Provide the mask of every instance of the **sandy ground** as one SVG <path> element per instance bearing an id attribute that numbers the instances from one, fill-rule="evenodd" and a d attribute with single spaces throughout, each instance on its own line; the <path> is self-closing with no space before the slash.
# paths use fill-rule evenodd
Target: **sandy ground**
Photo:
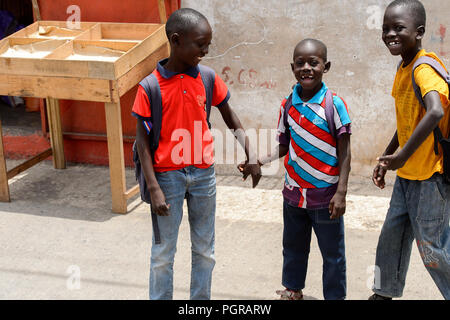
<path id="1" fill-rule="evenodd" d="M 69 164 L 66 170 L 54 170 L 50 161 L 45 161 L 9 181 L 12 202 L 0 204 L 0 287 L 0 299 L 148 299 L 148 281 L 152 230 L 148 206 L 136 197 L 129 202 L 129 214 L 119 215 L 111 212 L 108 168 Z M 268 300 L 277 298 L 275 291 L 281 287 L 282 246 L 282 215 L 281 177 L 264 177 L 256 189 L 249 188 L 250 181 L 243 182 L 238 176 L 217 175 L 216 264 L 213 276 L 212 299 L 231 300 L 239 299 Z M 345 218 L 347 263 L 348 300 L 366 299 L 371 293 L 372 273 L 378 236 L 387 210 L 394 175 L 389 175 L 386 190 L 376 190 L 368 176 L 352 175 L 349 185 L 348 208 Z M 190 264 L 189 220 L 185 217 L 181 224 L 174 268 L 174 299 L 189 299 Z M 422 263 L 416 247 L 414 246 L 405 290 L 402 299 L 443 299 Z M 307 299 L 323 299 L 321 277 L 322 262 L 315 237 L 313 236 L 305 294 Z M 128 187 L 134 185 L 133 170 L 126 169 Z M 6 163 L 10 169 L 19 162 L 10 160 Z"/>

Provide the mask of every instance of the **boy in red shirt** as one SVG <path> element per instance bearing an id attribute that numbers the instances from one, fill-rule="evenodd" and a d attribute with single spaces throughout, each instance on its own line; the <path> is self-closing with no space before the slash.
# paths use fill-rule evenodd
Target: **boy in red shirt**
<path id="1" fill-rule="evenodd" d="M 192 246 L 191 299 L 210 299 L 212 271 L 215 264 L 214 250 L 216 190 L 213 151 L 213 139 L 209 129 L 206 108 L 207 93 L 199 66 L 202 59 L 207 53 L 212 37 L 212 30 L 205 16 L 193 9 L 183 8 L 173 13 L 169 18 L 166 25 L 166 32 L 171 48 L 169 58 L 159 62 L 153 73 L 159 83 L 162 105 L 158 145 L 155 151 L 151 147 L 151 135 L 156 125 L 149 97 L 143 87 L 139 86 L 132 113 L 137 119 L 136 146 L 150 196 L 154 230 L 152 244 L 150 275 L 150 299 L 173 299 L 173 265 L 179 228 L 183 213 L 182 207 L 185 197 L 187 201 Z M 211 105 L 216 106 L 228 128 L 236 132 L 235 136 L 244 147 L 247 159 L 253 159 L 254 164 L 249 165 L 254 184 L 258 183 L 261 173 L 254 154 L 250 154 L 249 144 L 239 119 L 228 104 L 230 93 L 222 80 L 216 73 L 212 87 Z M 158 231 L 160 238 L 155 241 L 155 232 Z"/>

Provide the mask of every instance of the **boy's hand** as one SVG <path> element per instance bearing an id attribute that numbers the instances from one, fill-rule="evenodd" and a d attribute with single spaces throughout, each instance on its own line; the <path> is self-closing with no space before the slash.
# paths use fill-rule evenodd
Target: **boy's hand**
<path id="1" fill-rule="evenodd" d="M 162 216 L 167 216 L 171 213 L 169 213 L 170 205 L 166 203 L 165 197 L 163 192 L 159 186 L 158 187 L 153 189 L 150 193 L 151 202 L 152 206 L 152 209 L 157 215 Z"/>
<path id="2" fill-rule="evenodd" d="M 382 169 L 387 170 L 396 170 L 403 167 L 406 162 L 407 159 L 404 159 L 398 154 L 394 155 L 388 155 L 377 158 Z"/>
<path id="3" fill-rule="evenodd" d="M 381 189 L 384 189 L 385 185 L 385 175 L 387 171 L 384 169 L 382 167 L 380 163 L 378 163 L 374 169 L 373 172 L 372 180 L 375 185 Z"/>
<path id="4" fill-rule="evenodd" d="M 247 160 L 246 162 L 242 163 L 238 165 L 238 169 L 243 175 L 243 180 L 245 181 L 250 174 L 252 177 L 252 187 L 255 188 L 259 182 L 260 179 L 262 175 L 261 170 L 261 166 L 259 160 L 257 164 L 249 164 Z"/>
<path id="5" fill-rule="evenodd" d="M 338 192 L 333 196 L 331 200 L 329 205 L 330 219 L 336 219 L 345 214 L 346 206 L 346 202 L 345 195 Z"/>

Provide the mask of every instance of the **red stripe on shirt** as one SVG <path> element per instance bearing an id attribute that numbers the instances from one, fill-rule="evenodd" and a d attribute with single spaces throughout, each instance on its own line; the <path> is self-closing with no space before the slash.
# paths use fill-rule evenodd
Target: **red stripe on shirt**
<path id="1" fill-rule="evenodd" d="M 304 151 L 301 147 L 296 144 L 294 140 L 291 140 L 291 144 L 294 150 L 298 157 L 299 157 L 315 169 L 325 174 L 332 176 L 338 176 L 339 174 L 339 169 L 340 168 L 331 166 L 321 161 L 310 154 Z"/>
<path id="2" fill-rule="evenodd" d="M 287 155 L 285 158 L 285 167 L 289 175 L 297 184 L 303 188 L 316 188 L 316 187 L 300 177 L 295 171 L 293 167 L 292 167 L 288 164 L 289 158 Z"/>

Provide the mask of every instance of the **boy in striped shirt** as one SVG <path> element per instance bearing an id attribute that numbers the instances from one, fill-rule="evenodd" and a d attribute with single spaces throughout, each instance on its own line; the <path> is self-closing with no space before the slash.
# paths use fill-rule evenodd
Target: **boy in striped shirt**
<path id="1" fill-rule="evenodd" d="M 289 98 L 283 99 L 278 124 L 278 147 L 272 154 L 258 160 L 261 166 L 285 155 L 284 164 L 286 168 L 283 211 L 284 226 L 283 237 L 283 259 L 282 284 L 286 289 L 277 291 L 282 299 L 293 300 L 302 299 L 306 276 L 312 229 L 314 229 L 323 258 L 323 294 L 325 299 L 346 299 L 346 264 L 344 238 L 344 225 L 343 216 L 346 206 L 346 196 L 351 157 L 350 146 L 351 123 L 345 102 L 339 97 L 331 93 L 322 81 L 322 76 L 330 70 L 331 63 L 327 59 L 327 48 L 322 42 L 314 39 L 305 39 L 297 44 L 294 51 L 292 70 L 298 82 Z M 244 178 L 248 175 L 246 166 L 239 166 Z"/>

